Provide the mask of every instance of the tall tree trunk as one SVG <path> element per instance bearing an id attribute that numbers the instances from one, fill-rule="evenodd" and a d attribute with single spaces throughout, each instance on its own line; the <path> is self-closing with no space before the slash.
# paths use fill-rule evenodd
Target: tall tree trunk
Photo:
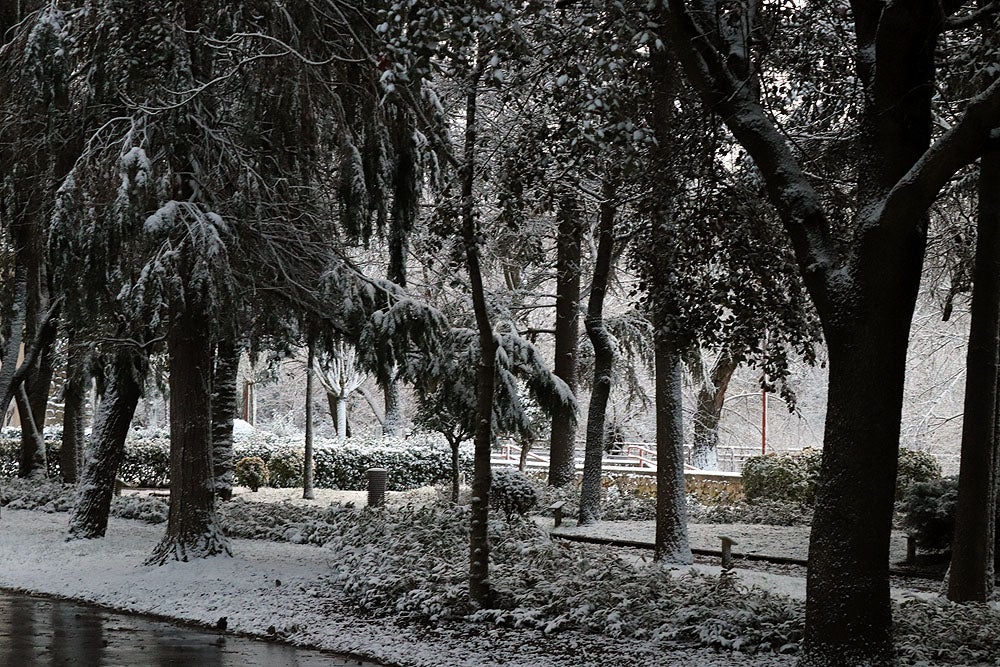
<path id="1" fill-rule="evenodd" d="M 581 271 L 582 217 L 575 195 L 567 192 L 561 201 L 557 237 L 555 352 L 554 373 L 565 382 L 570 391 L 575 392 L 577 383 L 576 373 L 579 327 L 578 328 Z M 550 463 L 548 481 L 549 486 L 561 487 L 575 479 L 575 435 L 576 427 L 574 409 L 569 406 L 561 406 L 553 413 L 550 446 Z"/>
<path id="2" fill-rule="evenodd" d="M 238 369 L 242 346 L 238 344 L 234 335 L 222 335 L 217 343 L 217 349 L 212 374 L 212 456 L 214 485 L 216 496 L 223 501 L 231 500 L 234 479 L 233 428 L 236 409 Z"/>
<path id="3" fill-rule="evenodd" d="M 676 563 L 691 563 L 692 559 L 687 530 L 687 509 L 685 491 L 683 437 L 683 416 L 681 390 L 681 356 L 670 341 L 658 334 L 654 339 L 655 371 L 656 435 L 657 466 L 656 522 L 654 560 Z"/>
<path id="4" fill-rule="evenodd" d="M 997 476 L 995 464 L 996 450 L 996 417 L 998 366 L 1000 351 L 1000 148 L 993 146 L 982 157 L 979 184 L 979 212 L 972 295 L 959 484 L 955 518 L 955 527 L 947 597 L 958 602 L 974 601 L 983 602 L 990 598 L 994 584 L 994 540 Z"/>
<path id="5" fill-rule="evenodd" d="M 393 380 L 384 387 L 384 399 L 385 409 L 383 421 L 383 435 L 389 437 L 400 437 L 405 434 L 406 422 L 403 410 L 403 401 L 399 383 Z"/>
<path id="6" fill-rule="evenodd" d="M 215 509 L 212 457 L 211 365 L 212 361 L 211 335 L 208 313 L 197 305 L 197 295 L 185 301 L 186 310 L 175 313 L 167 335 L 169 366 L 171 465 L 170 503 L 166 534 L 147 560 L 147 564 L 162 564 L 170 560 L 185 561 L 222 554 L 231 555 L 229 543 L 218 524 Z"/>
<path id="7" fill-rule="evenodd" d="M 81 345 L 74 331 L 70 330 L 68 334 L 66 373 L 63 395 L 64 408 L 63 415 L 63 432 L 60 453 L 60 468 L 63 481 L 67 483 L 75 483 L 78 479 L 82 467 L 84 443 L 84 419 L 86 411 L 87 392 L 89 381 L 89 369 L 90 351 Z"/>
<path id="8" fill-rule="evenodd" d="M 333 411 L 335 416 L 336 434 L 338 440 L 342 442 L 347 438 L 347 414 L 348 400 L 346 397 L 332 394 L 330 394 L 329 399 L 333 404 Z"/>
<path id="9" fill-rule="evenodd" d="M 588 413 L 584 466 L 580 500 L 579 524 L 592 524 L 600 518 L 600 495 L 607 405 L 611 388 L 611 377 L 615 350 L 610 336 L 604 325 L 603 308 L 609 278 L 614 247 L 614 233 L 616 209 L 612 199 L 615 193 L 611 180 L 605 179 L 603 194 L 604 200 L 601 204 L 597 254 L 585 321 L 586 330 L 594 349 L 594 378 Z"/>
<path id="10" fill-rule="evenodd" d="M 105 366 L 106 384 L 100 404 L 95 415 L 89 447 L 85 457 L 77 498 L 69 522 L 68 539 L 87 539 L 103 537 L 106 531 L 115 482 L 124 456 L 125 442 L 134 413 L 140 399 L 147 365 L 146 359 L 128 350 L 119 350 L 110 366 Z"/>
<path id="11" fill-rule="evenodd" d="M 58 332 L 57 319 L 46 316 L 50 303 L 46 264 L 39 225 L 31 223 L 19 224 L 18 261 L 25 262 L 28 293 L 25 327 L 26 339 L 37 344 L 37 355 L 33 363 L 27 366 L 24 384 L 27 405 L 20 405 L 22 450 L 20 477 L 31 477 L 39 472 L 34 466 L 45 459 L 44 444 L 40 454 L 38 448 L 45 426 L 49 394 L 53 375 L 53 351 Z M 30 412 L 33 419 L 33 424 L 23 417 Z"/>
<path id="12" fill-rule="evenodd" d="M 313 412 L 314 392 L 315 354 L 316 338 L 310 325 L 307 343 L 307 354 L 305 400 L 305 448 L 303 466 L 303 499 L 314 499 L 315 495 L 313 487 L 314 468 L 313 463 L 314 450 L 313 433 Z"/>
<path id="13" fill-rule="evenodd" d="M 43 434 L 38 428 L 28 393 L 24 383 L 18 385 L 18 390 L 15 399 L 21 421 L 21 456 L 19 476 L 23 478 L 43 478 L 47 476 L 47 454 Z"/>
<path id="14" fill-rule="evenodd" d="M 445 435 L 448 441 L 451 449 L 451 470 L 452 474 L 451 485 L 451 501 L 456 504 L 459 500 L 460 488 L 460 480 L 459 459 L 460 447 L 461 441 L 454 437 Z"/>
<path id="15" fill-rule="evenodd" d="M 718 468 L 717 450 L 719 438 L 719 428 L 727 389 L 731 379 L 739 364 L 728 350 L 724 350 L 709 374 L 705 374 L 701 368 L 696 374 L 699 385 L 693 426 L 692 449 L 692 465 L 697 468 L 708 470 L 714 470 Z M 696 363 L 700 364 L 700 358 Z"/>
<path id="16" fill-rule="evenodd" d="M 892 664 L 891 613 L 889 598 L 889 542 L 893 509 L 908 326 L 910 321 L 901 314 L 890 314 L 886 321 L 858 327 L 856 333 L 845 342 L 829 336 L 829 394 L 821 471 L 811 532 L 807 586 L 807 665 Z M 912 292 L 889 294 L 876 309 L 892 310 L 890 299 L 902 303 L 917 290 L 914 283 Z"/>
<path id="17" fill-rule="evenodd" d="M 15 268 L 14 285 L 14 298 L 9 310 L 4 313 L 3 324 L 5 328 L 9 327 L 4 342 L 3 360 L 0 368 L 0 415 L 6 415 L 10 402 L 14 399 L 18 385 L 22 380 L 24 369 L 18 374 L 18 358 L 24 338 L 24 325 L 26 316 L 27 300 L 27 284 L 23 269 L 18 266 Z"/>
<path id="18" fill-rule="evenodd" d="M 413 121 L 407 109 L 396 109 L 392 119 L 392 136 L 396 151 L 396 163 L 394 173 L 394 188 L 389 235 L 389 261 L 387 278 L 402 287 L 407 287 L 407 257 L 409 246 L 409 239 L 419 207 L 419 181 L 416 150 L 413 135 Z M 383 387 L 385 412 L 382 424 L 383 437 L 401 437 L 405 434 L 406 424 L 404 412 L 404 401 L 399 382 L 393 379 Z"/>
<path id="19" fill-rule="evenodd" d="M 27 340 L 36 348 L 36 356 L 32 362 L 25 358 L 26 373 L 24 377 L 23 395 L 15 394 L 21 417 L 21 461 L 19 476 L 25 478 L 47 473 L 44 467 L 46 458 L 43 435 L 45 426 L 49 393 L 53 374 L 53 352 L 58 330 L 58 319 L 53 315 L 45 316 L 49 305 L 46 287 L 43 297 L 31 297 L 32 281 L 28 279 L 28 311 L 25 328 Z M 34 284 L 41 285 L 39 277 Z"/>
<path id="20" fill-rule="evenodd" d="M 464 159 L 462 182 L 462 225 L 474 312 L 477 326 L 480 354 L 477 372 L 477 418 L 474 439 L 474 472 L 473 476 L 470 529 L 470 566 L 469 587 L 471 601 L 482 608 L 490 607 L 493 598 L 489 578 L 489 563 L 490 549 L 488 529 L 491 476 L 492 415 L 497 346 L 487 308 L 480 264 L 476 228 L 474 194 L 476 163 L 476 124 L 478 76 L 473 76 L 467 96 Z"/>

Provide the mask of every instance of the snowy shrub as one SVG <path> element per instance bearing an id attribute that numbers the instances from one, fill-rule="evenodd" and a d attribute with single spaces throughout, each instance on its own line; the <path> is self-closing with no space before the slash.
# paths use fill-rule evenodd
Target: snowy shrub
<path id="1" fill-rule="evenodd" d="M 126 442 L 123 460 L 119 473 L 119 478 L 129 487 L 164 488 L 169 484 L 170 466 L 170 442 L 168 437 L 162 435 L 151 437 L 144 437 L 132 434 Z"/>
<path id="2" fill-rule="evenodd" d="M 282 451 L 272 453 L 267 463 L 269 475 L 269 485 L 275 488 L 288 488 L 301 486 L 303 481 L 304 453 L 299 450 L 287 449 Z"/>
<path id="3" fill-rule="evenodd" d="M 387 490 L 402 491 L 433 485 L 451 478 L 451 450 L 445 443 L 427 438 L 416 437 L 407 439 L 371 439 L 353 438 L 343 443 L 335 442 L 325 442 L 318 445 L 314 453 L 315 475 L 315 486 L 322 488 L 334 488 L 348 490 L 363 490 L 367 488 L 367 470 L 371 468 L 384 468 L 388 471 Z M 472 467 L 471 449 L 461 448 L 459 463 L 460 470 L 471 473 Z"/>
<path id="4" fill-rule="evenodd" d="M 22 479 L 14 477 L 0 480 L 0 504 L 10 509 L 35 510 L 47 512 L 63 512 L 71 509 L 75 500 L 74 487 L 45 479 Z"/>
<path id="5" fill-rule="evenodd" d="M 900 448 L 899 452 L 896 489 L 896 501 L 902 500 L 912 485 L 916 483 L 933 481 L 941 478 L 942 474 L 941 466 L 933 456 L 927 452 Z"/>
<path id="6" fill-rule="evenodd" d="M 756 500 L 754 501 L 741 501 L 725 505 L 706 506 L 696 502 L 689 502 L 689 520 L 694 523 L 730 524 L 734 523 L 783 526 L 807 526 L 811 524 L 813 513 L 811 505 L 792 502 L 769 500 Z"/>
<path id="7" fill-rule="evenodd" d="M 255 492 L 262 486 L 267 484 L 269 476 L 267 465 L 260 457 L 245 457 L 237 461 L 234 472 L 237 485 L 248 487 Z"/>
<path id="8" fill-rule="evenodd" d="M 899 505 L 904 529 L 914 536 L 919 546 L 931 550 L 948 548 L 951 542 L 954 530 L 954 515 L 958 492 L 958 477 L 947 477 L 928 482 L 913 483 Z"/>
<path id="9" fill-rule="evenodd" d="M 111 514 L 116 517 L 124 519 L 131 519 L 153 524 L 164 523 L 168 517 L 169 504 L 165 499 L 151 496 L 140 496 L 136 493 L 112 498 Z"/>
<path id="10" fill-rule="evenodd" d="M 12 477 L 18 475 L 21 446 L 20 429 L 5 428 L 0 437 L 0 475 Z M 52 431 L 46 430 L 44 440 L 46 446 L 47 468 L 47 475 L 52 478 L 61 478 L 61 470 L 59 466 L 59 455 L 61 447 L 61 430 Z"/>
<path id="11" fill-rule="evenodd" d="M 965 603 L 955 603 L 936 597 L 931 599 L 910 599 L 893 606 L 893 628 L 894 644 L 898 665 L 997 665 L 1000 654 L 1000 609 L 987 604 Z"/>
<path id="12" fill-rule="evenodd" d="M 340 505 L 332 505 L 326 508 L 321 508 L 297 505 L 288 502 L 276 503 L 248 502 L 238 497 L 217 507 L 220 523 L 225 533 L 232 537 L 309 544 L 320 546 L 331 539 L 337 529 L 337 518 L 339 514 L 355 512 L 352 508 Z"/>
<path id="13" fill-rule="evenodd" d="M 504 513 L 509 521 L 515 513 L 524 515 L 537 504 L 539 495 L 532 480 L 524 474 L 516 470 L 508 468 L 499 468 L 492 471 L 490 498 L 491 507 L 498 509 Z"/>
<path id="14" fill-rule="evenodd" d="M 704 505 L 729 505 L 744 499 L 743 484 L 741 478 L 723 479 L 714 479 L 699 477 L 685 477 L 685 492 L 687 496 Z"/>
<path id="15" fill-rule="evenodd" d="M 629 475 L 623 475 L 612 478 L 606 478 L 602 481 L 601 498 L 601 519 L 611 521 L 633 520 L 642 521 L 655 519 L 655 484 L 649 476 Z M 562 511 L 565 516 L 579 516 L 579 479 L 577 485 L 568 485 L 560 488 L 543 486 L 540 491 L 538 507 L 542 513 L 547 513 L 547 508 L 558 502 L 564 502 Z"/>
<path id="16" fill-rule="evenodd" d="M 797 453 L 773 454 L 752 457 L 746 461 L 742 472 L 744 494 L 747 500 L 761 499 L 811 504 L 814 500 L 821 462 L 821 450 L 805 449 Z M 912 484 L 940 479 L 941 473 L 940 465 L 932 455 L 924 452 L 900 448 L 899 452 L 896 491 L 896 500 L 902 499 Z"/>
<path id="17" fill-rule="evenodd" d="M 821 458 L 821 451 L 806 449 L 798 453 L 786 454 L 770 454 L 752 457 L 747 460 L 743 469 L 743 488 L 747 500 L 763 499 L 795 502 L 812 504 L 815 496 L 815 488 L 818 477 Z"/>

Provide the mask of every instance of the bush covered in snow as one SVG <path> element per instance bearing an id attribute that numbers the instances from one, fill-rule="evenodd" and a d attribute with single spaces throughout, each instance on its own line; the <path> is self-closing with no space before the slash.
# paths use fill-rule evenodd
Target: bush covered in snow
<path id="1" fill-rule="evenodd" d="M 769 500 L 756 500 L 754 501 L 740 501 L 728 504 L 706 506 L 698 503 L 689 503 L 689 521 L 696 523 L 729 524 L 733 523 L 784 526 L 805 526 L 811 524 L 813 513 L 812 506 L 803 503 Z"/>
<path id="2" fill-rule="evenodd" d="M 948 477 L 932 481 L 913 484 L 899 505 L 903 527 L 916 538 L 918 545 L 923 548 L 933 550 L 946 548 L 950 545 L 954 530 L 954 516 L 958 493 L 958 477 Z"/>
<path id="3" fill-rule="evenodd" d="M 808 449 L 792 454 L 771 454 L 748 458 L 742 472 L 744 492 L 747 500 L 766 499 L 811 504 L 815 496 L 815 487 L 818 477 L 821 458 L 821 451 Z"/>
<path id="4" fill-rule="evenodd" d="M 917 483 L 929 482 L 940 479 L 942 475 L 942 470 L 939 462 L 928 452 L 901 448 L 899 454 L 897 471 L 896 500 L 902 500 L 913 485 Z"/>
<path id="5" fill-rule="evenodd" d="M 490 503 L 493 508 L 502 511 L 509 521 L 515 513 L 523 516 L 537 505 L 539 494 L 532 480 L 526 475 L 517 470 L 509 468 L 497 468 L 492 471 L 490 494 Z"/>
<path id="6" fill-rule="evenodd" d="M 256 491 L 261 487 L 267 485 L 269 478 L 268 466 L 261 457 L 255 456 L 247 456 L 239 459 L 235 464 L 234 473 L 236 483 L 241 486 L 247 487 L 252 491 Z"/>
<path id="7" fill-rule="evenodd" d="M 0 480 L 0 505 L 10 509 L 36 510 L 46 512 L 69 512 L 75 502 L 76 486 L 43 479 L 32 479 L 6 478 Z M 164 499 L 153 497 L 130 494 L 112 498 L 111 515 L 119 518 L 140 520 L 149 523 L 161 523 L 167 520 L 168 504 Z"/>
<path id="8" fill-rule="evenodd" d="M 345 441 L 323 440 L 316 443 L 314 457 L 314 483 L 317 488 L 335 488 L 349 490 L 364 490 L 367 485 L 367 469 L 380 467 L 388 469 L 387 489 L 394 491 L 408 490 L 450 479 L 451 471 L 451 451 L 447 444 L 431 435 L 406 438 L 355 437 Z M 259 457 L 268 468 L 271 485 L 275 487 L 292 487 L 301 485 L 305 445 L 299 437 L 282 436 L 262 431 L 255 431 L 235 438 L 234 445 L 234 460 L 252 457 Z M 166 433 L 133 431 L 128 436 L 119 477 L 128 487 L 164 488 L 169 485 L 170 462 L 169 451 L 169 438 Z M 5 429 L 0 438 L 0 475 L 13 477 L 17 474 L 20 440 L 17 430 Z M 49 477 L 55 479 L 60 477 L 58 462 L 61 443 L 61 432 L 53 431 L 46 434 Z M 464 447 L 460 452 L 460 470 L 467 473 L 472 471 L 472 450 Z"/>
<path id="9" fill-rule="evenodd" d="M 326 441 L 317 446 L 314 454 L 315 470 L 315 486 L 322 488 L 334 488 L 346 490 L 363 490 L 367 488 L 367 470 L 371 468 L 383 468 L 388 471 L 387 491 L 403 491 L 431 485 L 451 479 L 451 451 L 448 445 L 432 437 L 419 436 L 406 439 L 352 438 L 344 442 Z M 461 448 L 459 454 L 459 469 L 471 475 L 472 469 L 472 453 L 470 448 Z"/>
<path id="10" fill-rule="evenodd" d="M 770 454 L 748 458 L 743 469 L 743 488 L 747 500 L 773 500 L 809 504 L 813 504 L 821 463 L 821 450 L 805 449 L 796 453 Z M 911 485 L 941 478 L 941 466 L 930 453 L 902 448 L 899 451 L 896 500 L 902 499 Z"/>
<path id="11" fill-rule="evenodd" d="M 304 464 L 304 452 L 296 449 L 287 449 L 282 451 L 274 452 L 266 463 L 269 474 L 269 486 L 276 488 L 288 488 L 299 487 L 303 484 Z"/>

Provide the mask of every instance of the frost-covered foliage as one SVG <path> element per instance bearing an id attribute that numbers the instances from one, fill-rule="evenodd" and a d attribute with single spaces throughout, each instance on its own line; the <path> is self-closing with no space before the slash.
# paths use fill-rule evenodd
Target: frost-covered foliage
<path id="1" fill-rule="evenodd" d="M 325 508 L 302 506 L 289 503 L 266 503 L 250 502 L 236 498 L 219 506 L 217 510 L 220 522 L 226 534 L 231 537 L 309 544 L 320 546 L 332 539 L 337 530 L 338 518 L 341 514 L 354 512 L 349 506 L 333 504 Z"/>
<path id="2" fill-rule="evenodd" d="M 928 482 L 942 478 L 942 471 L 940 463 L 929 452 L 900 448 L 897 471 L 896 500 L 902 500 L 913 485 L 917 483 Z"/>
<path id="3" fill-rule="evenodd" d="M 261 487 L 267 484 L 269 477 L 268 467 L 264 460 L 259 457 L 253 456 L 238 459 L 234 469 L 235 479 L 237 484 L 251 489 L 251 491 L 256 491 Z"/>
<path id="4" fill-rule="evenodd" d="M 537 505 L 539 494 L 535 485 L 528 476 L 516 470 L 508 468 L 499 468 L 492 471 L 490 494 L 491 506 L 503 512 L 509 521 L 515 513 L 524 516 Z"/>
<path id="5" fill-rule="evenodd" d="M 689 521 L 696 523 L 730 524 L 734 523 L 785 526 L 806 526 L 811 525 L 813 514 L 812 507 L 807 504 L 759 499 L 759 500 L 707 506 L 699 503 L 688 503 Z"/>
<path id="6" fill-rule="evenodd" d="M 913 599 L 902 602 L 893 609 L 895 650 L 899 664 L 916 666 L 933 665 L 995 665 L 1000 655 L 1000 611 L 985 604 L 960 604 L 938 599 Z"/>
<path id="7" fill-rule="evenodd" d="M 767 499 L 811 504 L 815 497 L 815 490 L 821 459 L 821 451 L 807 449 L 799 453 L 789 454 L 773 454 L 752 457 L 746 461 L 743 471 L 744 492 L 748 500 Z"/>
<path id="8" fill-rule="evenodd" d="M 917 543 L 922 547 L 928 549 L 941 549 L 949 547 L 954 532 L 955 512 L 958 495 L 958 477 L 948 477 L 928 482 L 920 482 L 913 484 L 899 505 L 904 528 L 916 537 Z"/>
<path id="9" fill-rule="evenodd" d="M 304 453 L 299 450 L 288 449 L 273 454 L 267 462 L 267 467 L 270 486 L 278 488 L 300 487 L 303 481 Z"/>
<path id="10" fill-rule="evenodd" d="M 575 407 L 575 398 L 563 381 L 552 373 L 533 345 L 514 333 L 494 334 L 497 345 L 495 389 L 492 416 L 493 432 L 512 434 L 527 438 L 538 437 L 537 409 L 550 414 L 562 406 Z M 473 329 L 457 327 L 450 330 L 440 356 L 429 360 L 415 379 L 420 406 L 415 421 L 427 429 L 446 434 L 459 441 L 470 438 L 475 431 L 477 372 L 480 356 L 478 333 Z"/>
<path id="11" fill-rule="evenodd" d="M 746 461 L 743 470 L 743 488 L 747 500 L 771 500 L 810 504 L 814 501 L 822 454 L 820 450 L 806 449 L 796 453 L 772 454 L 752 457 Z M 941 478 L 941 466 L 934 457 L 926 452 L 900 448 L 898 456 L 898 468 L 896 488 L 896 499 L 901 500 L 913 484 Z"/>
<path id="12" fill-rule="evenodd" d="M 63 512 L 68 511 L 72 508 L 75 498 L 74 487 L 46 480 L 11 478 L 0 479 L 0 504 L 10 509 L 37 510 L 47 512 Z"/>
<path id="13" fill-rule="evenodd" d="M 639 491 L 638 481 L 631 477 L 608 479 L 601 490 L 601 516 L 603 520 L 614 521 L 627 520 L 646 521 L 655 519 L 655 492 L 651 494 Z M 542 487 L 538 508 L 544 512 L 549 507 L 558 502 L 564 502 L 563 513 L 568 516 L 579 516 L 580 488 L 574 484 L 563 487 Z"/>
<path id="14" fill-rule="evenodd" d="M 326 544 L 334 570 L 329 583 L 343 590 L 363 611 L 376 616 L 394 616 L 430 622 L 466 617 L 475 622 L 542 630 L 545 634 L 576 628 L 617 637 L 671 640 L 746 651 L 795 650 L 802 624 L 800 605 L 756 589 L 744 589 L 728 581 L 693 574 L 677 576 L 657 566 L 637 567 L 620 560 L 612 550 L 579 545 L 555 544 L 530 521 L 490 522 L 495 564 L 490 578 L 497 595 L 497 607 L 471 612 L 465 592 L 467 548 L 467 509 L 455 506 L 404 509 L 396 513 L 366 511 L 339 515 L 340 529 L 335 538 Z"/>
<path id="15" fill-rule="evenodd" d="M 46 512 L 70 512 L 76 499 L 76 490 L 75 486 L 44 480 L 27 480 L 14 478 L 0 480 L 0 504 L 9 509 L 35 510 Z M 167 501 L 161 498 L 129 494 L 112 498 L 111 515 L 119 518 L 140 520 L 149 523 L 161 523 L 167 520 L 168 506 Z"/>

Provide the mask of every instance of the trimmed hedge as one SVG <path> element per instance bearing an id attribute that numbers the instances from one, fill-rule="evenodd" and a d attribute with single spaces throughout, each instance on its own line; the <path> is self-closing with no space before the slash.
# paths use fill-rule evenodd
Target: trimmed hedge
<path id="1" fill-rule="evenodd" d="M 743 490 L 748 501 L 761 500 L 786 501 L 795 503 L 812 504 L 815 498 L 816 484 L 818 480 L 822 454 L 820 450 L 805 449 L 798 453 L 774 454 L 752 457 L 746 461 L 743 470 Z M 934 457 L 926 452 L 900 448 L 899 453 L 896 492 L 896 500 L 901 500 L 914 484 L 932 481 L 941 478 L 941 466 Z"/>
<path id="2" fill-rule="evenodd" d="M 372 468 L 388 469 L 387 490 L 400 491 L 436 484 L 451 479 L 451 450 L 447 444 L 430 436 L 418 436 L 407 438 L 353 438 L 346 441 L 326 440 L 317 443 L 314 454 L 314 485 L 318 488 L 332 488 L 348 490 L 363 490 L 367 488 L 367 469 Z M 234 443 L 234 461 L 256 456 L 266 463 L 272 487 L 287 488 L 301 486 L 304 449 L 301 440 L 258 431 L 249 436 L 237 438 Z M 162 433 L 149 434 L 133 432 L 126 443 L 125 454 L 119 477 L 126 486 L 160 488 L 168 486 L 170 468 L 169 437 Z M 0 474 L 11 477 L 17 474 L 20 445 L 19 432 L 6 429 L 0 438 Z M 61 443 L 61 433 L 46 434 L 49 478 L 56 479 L 60 477 L 58 462 Z M 461 449 L 460 454 L 460 470 L 471 475 L 473 459 L 471 449 Z"/>

